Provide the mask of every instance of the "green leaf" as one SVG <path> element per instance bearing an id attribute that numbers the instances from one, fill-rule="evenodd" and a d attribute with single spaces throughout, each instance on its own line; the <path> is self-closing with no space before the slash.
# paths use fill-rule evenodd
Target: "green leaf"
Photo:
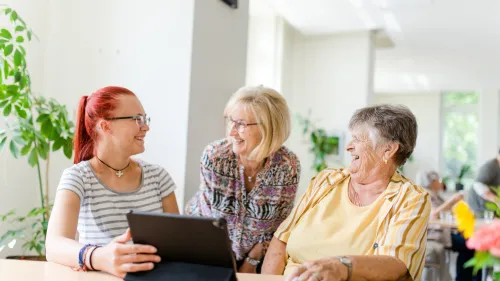
<path id="1" fill-rule="evenodd" d="M 17 71 L 14 76 L 14 80 L 17 84 L 18 81 L 19 83 L 22 77 L 21 73 L 18 71 Z M 14 65 L 17 67 L 19 67 L 19 65 Z"/>
<path id="2" fill-rule="evenodd" d="M 9 103 L 11 102 L 9 100 L 5 100 L 1 102 L 0 103 L 0 108 L 6 107 L 5 106 Z"/>
<path id="3" fill-rule="evenodd" d="M 24 37 L 22 36 L 17 36 L 16 41 L 18 43 L 23 43 L 24 41 Z"/>
<path id="4" fill-rule="evenodd" d="M 25 56 L 26 56 L 26 52 L 25 48 L 21 45 L 17 46 L 21 53 Z"/>
<path id="5" fill-rule="evenodd" d="M 496 211 L 499 207 L 497 206 L 498 205 L 492 202 L 487 202 L 486 201 L 485 206 L 488 210 Z"/>
<path id="6" fill-rule="evenodd" d="M 52 147 L 52 151 L 54 151 L 54 152 L 58 150 L 65 144 L 66 140 L 61 138 L 59 138 L 55 141 L 54 142 Z"/>
<path id="7" fill-rule="evenodd" d="M 25 76 L 23 76 L 23 78 L 22 76 L 19 84 L 21 89 L 24 89 L 27 83 L 27 80 Z"/>
<path id="8" fill-rule="evenodd" d="M 6 29 L 1 29 L 0 32 L 0 37 L 2 37 L 9 40 L 12 39 L 12 36 L 10 32 Z"/>
<path id="9" fill-rule="evenodd" d="M 32 35 L 32 31 L 31 30 L 27 32 L 27 36 L 29 41 L 31 41 Z"/>
<path id="10" fill-rule="evenodd" d="M 44 143 L 40 143 L 38 147 L 39 156 L 43 159 L 45 160 L 47 159 L 47 155 L 48 151 L 50 148 L 48 143 L 46 142 L 42 142 Z"/>
<path id="11" fill-rule="evenodd" d="M 2 151 L 4 147 L 7 140 L 7 137 L 6 136 L 0 139 L 0 152 Z"/>
<path id="12" fill-rule="evenodd" d="M 27 155 L 30 152 L 32 144 L 31 142 L 27 144 L 21 149 L 21 155 L 23 156 Z"/>
<path id="13" fill-rule="evenodd" d="M 314 131 L 310 134 L 312 135 L 310 136 L 313 143 L 313 144 L 317 144 L 318 142 L 318 136 L 316 131 Z"/>
<path id="14" fill-rule="evenodd" d="M 12 140 L 10 141 L 10 145 L 9 147 L 11 152 L 14 157 L 14 158 L 18 158 L 19 156 L 19 151 L 14 141 Z"/>
<path id="15" fill-rule="evenodd" d="M 41 131 L 44 136 L 49 137 L 51 136 L 53 128 L 52 124 L 50 120 L 48 120 L 43 123 L 42 123 L 41 127 Z"/>
<path id="16" fill-rule="evenodd" d="M 23 26 L 16 26 L 15 31 L 17 32 L 21 32 L 25 30 L 25 27 Z"/>
<path id="17" fill-rule="evenodd" d="M 64 155 L 69 159 L 73 158 L 72 157 L 73 149 L 73 145 L 72 141 L 68 140 L 64 146 Z"/>
<path id="18" fill-rule="evenodd" d="M 8 8 L 4 10 L 5 15 L 7 15 L 12 12 L 12 9 L 10 8 Z"/>
<path id="19" fill-rule="evenodd" d="M 15 136 L 14 138 L 13 136 L 13 141 L 18 144 L 22 145 L 26 145 L 26 143 L 24 139 L 20 136 Z"/>
<path id="20" fill-rule="evenodd" d="M 20 117 L 24 119 L 25 118 L 27 118 L 27 112 L 18 106 L 14 107 L 16 108 L 16 111 L 19 116 Z"/>
<path id="21" fill-rule="evenodd" d="M 9 64 L 7 60 L 4 60 L 4 78 L 7 79 L 9 74 L 9 68 L 10 68 Z"/>
<path id="22" fill-rule="evenodd" d="M 47 228 L 48 230 L 48 221 L 44 219 L 41 224 L 42 224 L 42 229 L 46 230 Z"/>
<path id="23" fill-rule="evenodd" d="M 16 11 L 12 11 L 10 18 L 10 20 L 14 22 L 15 21 L 18 19 L 18 15 Z"/>
<path id="24" fill-rule="evenodd" d="M 12 105 L 10 104 L 8 104 L 4 109 L 3 113 L 5 117 L 6 116 L 9 116 L 12 110 Z"/>
<path id="25" fill-rule="evenodd" d="M 19 92 L 19 87 L 16 85 L 8 85 L 7 88 L 7 92 L 12 95 L 15 94 Z"/>
<path id="26" fill-rule="evenodd" d="M 4 50 L 4 56 L 6 56 L 6 57 L 10 55 L 12 53 L 13 49 L 14 48 L 12 44 L 10 44 L 6 46 Z"/>
<path id="27" fill-rule="evenodd" d="M 493 261 L 492 257 L 489 252 L 485 252 L 477 251 L 472 259 L 465 263 L 464 268 L 473 267 L 473 272 L 475 276 L 479 270 L 485 266 L 489 266 Z"/>
<path id="28" fill-rule="evenodd" d="M 40 114 L 37 119 L 36 122 L 39 123 L 43 123 L 50 119 L 50 115 L 48 114 Z"/>
<path id="29" fill-rule="evenodd" d="M 31 152 L 28 158 L 28 162 L 33 168 L 38 162 L 38 154 L 35 148 L 34 147 L 31 151 Z"/>
<path id="30" fill-rule="evenodd" d="M 19 50 L 16 50 L 14 54 L 14 64 L 17 68 L 18 67 L 22 64 L 23 56 Z"/>

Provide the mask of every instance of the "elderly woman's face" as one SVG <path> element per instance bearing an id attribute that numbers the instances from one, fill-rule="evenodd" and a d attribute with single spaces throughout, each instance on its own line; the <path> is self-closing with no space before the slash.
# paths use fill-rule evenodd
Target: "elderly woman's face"
<path id="1" fill-rule="evenodd" d="M 227 117 L 226 115 L 226 122 L 228 137 L 232 143 L 232 148 L 235 153 L 240 156 L 247 157 L 258 145 L 263 138 L 255 118 L 251 113 L 246 111 L 242 105 L 237 105 Z"/>
<path id="2" fill-rule="evenodd" d="M 376 173 L 377 167 L 383 164 L 383 149 L 375 147 L 374 143 L 370 136 L 368 130 L 363 128 L 356 128 L 351 131 L 352 139 L 347 146 L 347 151 L 350 152 L 352 157 L 349 170 L 351 174 L 352 179 L 360 183 L 364 181 L 375 173 Z"/>

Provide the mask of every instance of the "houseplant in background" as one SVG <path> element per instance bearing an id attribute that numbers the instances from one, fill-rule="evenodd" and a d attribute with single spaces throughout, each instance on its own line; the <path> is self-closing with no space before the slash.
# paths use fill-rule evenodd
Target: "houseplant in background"
<path id="1" fill-rule="evenodd" d="M 321 128 L 317 128 L 313 122 L 310 117 L 311 110 L 306 118 L 300 115 L 297 115 L 297 119 L 302 128 L 303 135 L 309 138 L 311 145 L 310 151 L 314 154 L 314 159 L 312 169 L 318 172 L 324 170 L 327 166 L 326 157 L 330 155 L 339 155 L 342 148 L 340 148 L 340 137 L 338 136 L 328 134 L 325 129 Z"/>
<path id="2" fill-rule="evenodd" d="M 456 187 L 456 191 L 459 191 L 464 189 L 463 181 L 464 177 L 470 173 L 471 167 L 470 165 L 464 164 L 460 169 L 460 170 L 457 176 Z"/>
<path id="3" fill-rule="evenodd" d="M 25 45 L 32 40 L 34 34 L 15 10 L 6 7 L 0 14 L 9 18 L 10 28 L 0 28 L 0 112 L 5 118 L 5 127 L 0 129 L 0 151 L 8 148 L 13 157 L 18 158 L 26 155 L 28 163 L 35 168 L 38 175 L 38 187 L 40 199 L 40 205 L 35 207 L 25 215 L 19 215 L 13 210 L 4 215 L 0 215 L 0 223 L 4 226 L 8 226 L 8 230 L 0 237 L 0 251 L 7 246 L 11 247 L 19 240 L 24 242 L 22 246 L 24 251 L 35 252 L 43 259 L 45 251 L 45 238 L 50 211 L 48 176 L 51 152 L 63 150 L 65 157 L 72 158 L 74 125 L 69 119 L 66 107 L 53 99 L 47 99 L 33 92 L 31 85 L 31 78 L 27 66 Z M 45 181 L 42 181 L 41 160 L 45 160 Z"/>

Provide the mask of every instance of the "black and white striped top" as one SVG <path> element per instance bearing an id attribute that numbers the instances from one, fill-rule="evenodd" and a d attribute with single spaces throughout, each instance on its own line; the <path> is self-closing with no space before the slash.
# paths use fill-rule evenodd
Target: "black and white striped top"
<path id="1" fill-rule="evenodd" d="M 162 203 L 162 199 L 172 193 L 176 187 L 172 179 L 165 169 L 157 165 L 150 164 L 143 162 L 139 162 L 142 172 L 141 186 L 136 191 L 130 192 L 118 192 L 111 189 L 101 182 L 91 167 L 89 161 L 83 161 L 65 170 L 59 183 L 58 190 L 68 190 L 72 191 L 80 197 L 80 209 L 78 223 L 79 243 L 88 244 L 106 245 L 114 238 L 124 233 L 128 227 L 126 217 L 126 213 L 131 210 L 149 212 L 163 212 Z"/>

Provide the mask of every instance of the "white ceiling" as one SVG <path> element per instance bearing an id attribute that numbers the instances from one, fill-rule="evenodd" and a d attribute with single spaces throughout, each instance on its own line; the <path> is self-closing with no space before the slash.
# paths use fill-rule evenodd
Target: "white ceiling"
<path id="1" fill-rule="evenodd" d="M 394 42 L 395 48 L 378 50 L 376 54 L 376 70 L 375 81 L 376 91 L 419 90 L 468 89 L 500 87 L 500 0 L 269 0 L 276 12 L 284 17 L 293 26 L 305 34 L 320 34 L 375 29 L 384 29 Z"/>

